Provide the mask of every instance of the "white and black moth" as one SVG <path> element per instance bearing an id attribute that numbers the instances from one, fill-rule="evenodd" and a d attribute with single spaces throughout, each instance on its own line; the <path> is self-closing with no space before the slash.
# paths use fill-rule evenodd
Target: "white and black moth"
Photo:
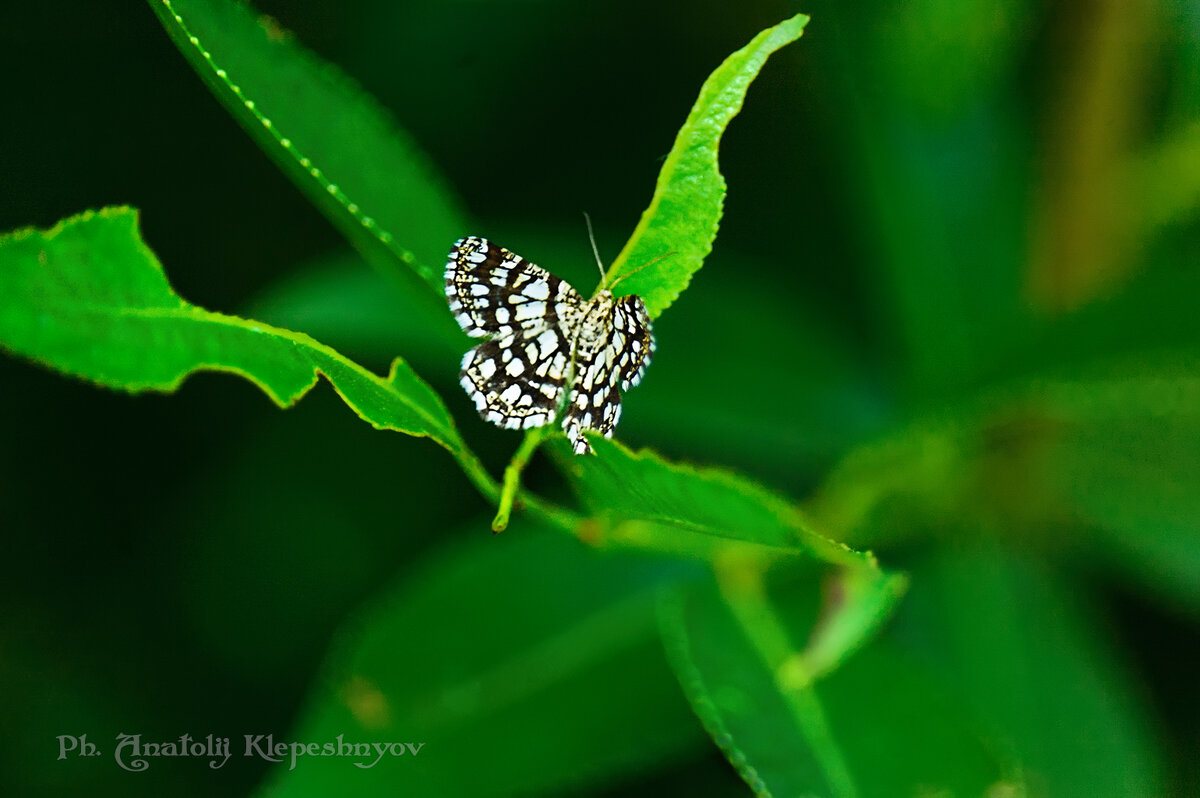
<path id="1" fill-rule="evenodd" d="M 655 348 L 649 317 L 643 299 L 634 295 L 615 297 L 607 287 L 587 301 L 566 282 L 512 252 L 477 236 L 457 240 L 450 252 L 445 272 L 445 290 L 451 310 L 467 335 L 486 339 L 463 356 L 460 382 L 484 419 L 505 428 L 528 429 L 548 424 L 556 418 L 565 399 L 562 427 L 577 455 L 592 451 L 583 431 L 592 429 L 610 438 L 620 416 L 620 392 L 639 383 Z"/>

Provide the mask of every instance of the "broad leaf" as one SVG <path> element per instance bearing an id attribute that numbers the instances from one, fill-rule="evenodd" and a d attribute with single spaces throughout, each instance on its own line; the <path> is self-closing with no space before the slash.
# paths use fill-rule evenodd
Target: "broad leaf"
<path id="1" fill-rule="evenodd" d="M 325 376 L 348 405 L 372 426 L 431 438 L 452 452 L 470 473 L 487 480 L 463 442 L 438 395 L 398 357 L 386 378 L 379 377 L 307 336 L 253 321 L 213 312 L 191 305 L 174 293 L 157 259 L 139 237 L 136 210 L 116 207 L 74 216 L 46 232 L 28 228 L 0 238 L 0 347 L 49 367 L 105 386 L 132 392 L 176 390 L 187 376 L 201 370 L 230 372 L 253 382 L 282 408 L 293 404 Z"/>
<path id="2" fill-rule="evenodd" d="M 993 746 L 1016 764 L 1034 796 L 1144 796 L 1168 794 L 1161 780 L 1160 750 L 1137 683 L 1122 667 L 1081 597 L 1082 590 L 1041 566 L 986 547 L 978 551 L 936 557 L 914 570 L 913 588 L 893 628 L 936 679 L 975 719 L 980 730 L 993 740 Z"/>
<path id="3" fill-rule="evenodd" d="M 441 266 L 451 243 L 465 233 L 466 225 L 460 203 L 425 155 L 391 117 L 389 113 L 339 69 L 304 49 L 271 18 L 257 15 L 249 5 L 231 0 L 148 0 L 174 42 L 224 106 L 345 235 L 377 263 L 382 249 L 409 265 L 441 297 Z M 443 320 L 448 331 L 452 327 L 448 314 Z"/>
<path id="4" fill-rule="evenodd" d="M 725 128 L 740 109 L 749 86 L 772 53 L 800 37 L 809 18 L 801 13 L 762 32 L 748 44 L 728 57 L 707 79 L 660 172 L 652 200 L 627 243 L 607 273 L 608 285 L 627 274 L 618 293 L 641 295 L 651 316 L 656 317 L 676 300 L 711 250 L 721 216 L 726 185 L 718 167 L 718 147 Z"/>
<path id="5" fill-rule="evenodd" d="M 661 615 L 670 658 L 685 690 L 709 732 L 759 795 L 893 796 L 921 792 L 973 795 L 1015 791 L 1038 795 L 1162 795 L 1160 752 L 1134 683 L 1116 664 L 1069 585 L 1060 584 L 1049 572 L 992 551 L 934 558 L 914 569 L 912 593 L 886 633 L 815 684 L 796 672 L 805 659 L 798 644 L 808 624 L 807 599 L 791 590 L 775 590 L 769 599 L 739 593 L 737 580 L 675 592 Z"/>
<path id="6" fill-rule="evenodd" d="M 425 744 L 417 756 L 389 757 L 371 769 L 356 769 L 349 758 L 303 758 L 294 770 L 280 764 L 264 793 L 274 798 L 336 795 L 493 796 L 583 793 L 588 785 L 603 783 L 704 750 L 704 737 L 675 686 L 656 636 L 654 601 L 659 586 L 688 575 L 677 563 L 632 556 L 598 556 L 568 537 L 527 526 L 517 535 L 500 536 L 490 545 L 450 550 L 426 563 L 416 578 L 409 577 L 353 620 L 335 646 L 325 677 L 290 740 L 400 741 Z"/>

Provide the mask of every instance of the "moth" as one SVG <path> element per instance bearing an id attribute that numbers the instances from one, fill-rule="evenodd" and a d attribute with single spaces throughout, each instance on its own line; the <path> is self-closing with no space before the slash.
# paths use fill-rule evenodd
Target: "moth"
<path id="1" fill-rule="evenodd" d="M 460 381 L 482 418 L 504 428 L 529 429 L 549 424 L 562 413 L 562 427 L 576 455 L 592 452 L 583 431 L 591 429 L 610 438 L 621 414 L 621 392 L 640 383 L 656 347 L 645 302 L 637 295 L 616 297 L 606 285 L 589 301 L 564 281 L 522 257 L 483 238 L 471 236 L 457 240 L 450 251 L 445 271 L 445 291 L 451 311 L 467 335 L 486 339 L 463 355 Z"/>

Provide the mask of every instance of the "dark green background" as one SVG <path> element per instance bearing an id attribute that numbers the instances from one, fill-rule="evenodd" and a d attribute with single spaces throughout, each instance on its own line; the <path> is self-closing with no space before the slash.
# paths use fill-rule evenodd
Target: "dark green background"
<path id="1" fill-rule="evenodd" d="M 628 403 L 621 437 L 670 455 L 737 467 L 801 498 L 846 448 L 884 430 L 910 409 L 952 401 L 998 374 L 1027 374 L 1085 347 L 1067 334 L 1044 335 L 1054 313 L 1028 322 L 1022 298 L 1030 200 L 1056 158 L 1055 116 L 1072 98 L 1059 92 L 1098 3 L 1017 3 L 1016 19 L 979 47 L 931 2 L 915 30 L 905 28 L 905 3 L 767 2 L 558 2 L 330 3 L 310 1 L 256 4 L 388 105 L 458 189 L 479 229 L 586 289 L 595 278 L 580 213 L 592 214 L 602 254 L 611 260 L 649 199 L 655 173 L 705 76 L 760 29 L 800 10 L 814 16 L 803 38 L 771 60 L 722 144 L 722 169 L 731 187 L 715 252 L 679 305 L 659 321 L 660 359 Z M 482 503 L 446 456 L 425 441 L 371 431 L 324 388 L 282 413 L 246 382 L 203 374 L 173 397 L 114 395 L 6 357 L 0 360 L 0 516 L 6 543 L 0 574 L 0 680 L 6 711 L 0 734 L 0 793 L 25 794 L 245 794 L 263 777 L 263 764 L 236 756 L 217 774 L 194 761 L 158 762 L 143 775 L 73 759 L 56 763 L 56 735 L 86 733 L 108 753 L 114 735 L 287 733 L 333 631 L 346 614 L 450 536 L 489 546 Z M 4 119 L 0 126 L 0 230 L 52 223 L 87 207 L 126 202 L 142 209 L 142 230 L 181 296 L 209 309 L 243 313 L 302 265 L 343 257 L 344 242 L 243 133 L 194 75 L 144 3 L 72 3 L 13 6 L 0 29 Z M 1162 731 L 1178 789 L 1195 788 L 1199 737 L 1196 615 L 1088 561 L 1059 560 L 1116 641 Z M 1192 4 L 1162 2 L 1139 10 L 1157 19 L 1140 66 L 1130 147 L 1153 141 L 1195 110 L 1200 14 Z M 716 752 L 595 794 L 738 794 L 745 789 Z M 1145 279 L 1194 275 L 1200 240 L 1194 217 L 1184 214 L 1130 257 Z M 517 440 L 474 421 L 447 365 L 404 352 L 439 390 L 494 470 Z M 956 279 L 974 338 L 964 356 L 935 324 L 905 333 L 898 308 L 924 298 L 936 320 Z M 305 329 L 379 371 L 393 353 L 375 343 Z M 1129 319 L 1134 340 L 1195 343 L 1190 330 L 1156 330 L 1152 311 Z M 885 564 L 904 568 L 923 543 L 881 549 Z M 550 468 L 535 465 L 529 479 L 552 493 L 560 489 Z M 938 240 L 952 277 L 930 265 L 928 240 Z M 991 69 L 1001 75 L 977 93 L 966 76 Z M 945 232 L 921 240 L 922 223 Z M 884 232 L 888 218 L 910 235 Z"/>

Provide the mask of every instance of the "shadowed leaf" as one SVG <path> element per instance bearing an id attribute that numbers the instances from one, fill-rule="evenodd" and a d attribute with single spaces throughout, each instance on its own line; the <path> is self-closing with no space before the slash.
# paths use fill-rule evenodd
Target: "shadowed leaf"
<path id="1" fill-rule="evenodd" d="M 466 230 L 465 216 L 455 195 L 413 140 L 397 125 L 388 112 L 340 69 L 310 53 L 270 17 L 256 15 L 251 5 L 229 0 L 148 0 L 174 42 L 223 105 L 292 180 L 368 258 L 388 272 L 402 274 L 410 270 L 394 268 L 396 258 L 405 263 L 442 299 L 441 268 L 449 245 Z M 448 314 L 443 320 L 447 336 L 455 331 Z"/>
<path id="2" fill-rule="evenodd" d="M 605 782 L 704 749 L 703 735 L 673 683 L 655 632 L 654 598 L 659 585 L 687 575 L 675 564 L 626 554 L 598 557 L 572 539 L 527 525 L 519 534 L 495 538 L 492 545 L 447 550 L 359 614 L 336 643 L 326 672 L 291 740 L 392 740 L 426 744 L 421 752 L 359 771 L 345 757 L 310 758 L 291 771 L 281 764 L 263 794 L 275 798 L 336 795 L 493 796 L 584 793 L 586 785 Z"/>

